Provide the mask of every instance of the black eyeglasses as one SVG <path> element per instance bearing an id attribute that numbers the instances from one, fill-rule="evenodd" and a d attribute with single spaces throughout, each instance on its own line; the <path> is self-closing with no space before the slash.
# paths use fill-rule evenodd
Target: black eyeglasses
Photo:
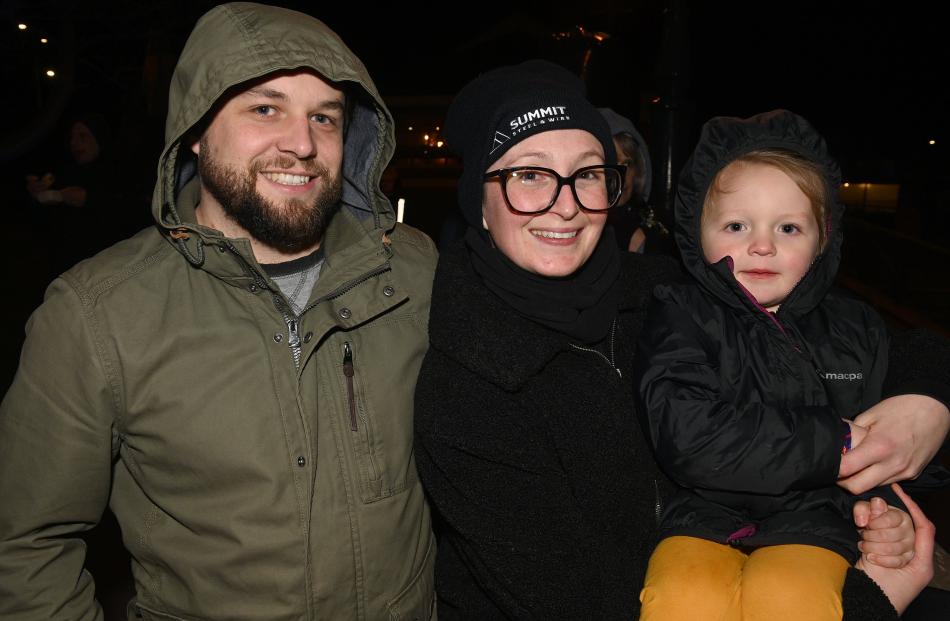
<path id="1" fill-rule="evenodd" d="M 521 214 L 539 214 L 547 211 L 554 205 L 563 185 L 569 185 L 577 205 L 584 210 L 594 212 L 605 211 L 616 203 L 622 191 L 625 166 L 604 164 L 582 167 L 568 177 L 564 177 L 549 168 L 525 166 L 499 169 L 485 173 L 484 181 L 499 179 L 502 184 L 503 193 L 510 209 Z"/>

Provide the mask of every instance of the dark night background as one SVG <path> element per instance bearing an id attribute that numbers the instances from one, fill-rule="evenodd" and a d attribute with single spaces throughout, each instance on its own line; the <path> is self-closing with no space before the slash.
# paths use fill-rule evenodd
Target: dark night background
<path id="1" fill-rule="evenodd" d="M 805 116 L 824 134 L 848 181 L 864 190 L 847 194 L 846 247 L 840 282 L 875 305 L 896 328 L 925 327 L 950 336 L 950 221 L 946 209 L 950 196 L 944 172 L 948 164 L 950 84 L 945 74 L 950 57 L 945 20 L 938 18 L 936 5 L 908 2 L 690 2 L 683 0 L 438 3 L 326 3 L 289 1 L 275 2 L 325 20 L 362 59 L 396 118 L 398 147 L 392 169 L 399 181 L 391 196 L 407 198 L 406 220 L 438 239 L 445 215 L 453 208 L 458 161 L 420 139 L 423 130 L 436 136 L 451 95 L 482 70 L 535 57 L 547 57 L 583 75 L 594 104 L 611 107 L 632 119 L 650 143 L 656 169 L 653 202 L 661 208 L 668 201 L 661 172 L 668 156 L 673 177 L 697 137 L 700 124 L 713 115 L 745 116 L 782 106 Z M 71 116 L 93 110 L 109 119 L 114 189 L 123 200 L 101 207 L 115 223 L 97 232 L 95 247 L 102 247 L 150 223 L 149 204 L 157 158 L 162 147 L 168 83 L 181 48 L 197 18 L 217 3 L 204 0 L 101 1 L 3 0 L 0 4 L 0 75 L 6 95 L 0 99 L 0 189 L 4 197 L 5 330 L 0 338 L 0 391 L 5 391 L 15 369 L 25 321 L 51 277 L 94 248 L 71 254 L 49 252 L 66 234 L 61 223 L 40 214 L 25 192 L 24 175 L 51 170 L 68 158 L 65 136 Z M 945 494 L 928 508 L 946 547 L 948 540 L 938 527 L 950 524 L 950 505 Z M 876 193 L 889 187 L 897 198 L 875 201 Z"/>

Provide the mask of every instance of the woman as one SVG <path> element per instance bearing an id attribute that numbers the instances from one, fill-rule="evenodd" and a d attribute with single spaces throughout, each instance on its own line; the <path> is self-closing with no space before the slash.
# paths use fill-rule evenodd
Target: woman
<path id="1" fill-rule="evenodd" d="M 636 422 L 630 373 L 636 340 L 654 284 L 677 278 L 678 270 L 669 258 L 630 254 L 623 259 L 611 235 L 603 235 L 607 209 L 619 198 L 621 169 L 609 165 L 617 156 L 603 116 L 585 99 L 581 81 L 562 68 L 539 60 L 484 73 L 462 90 L 450 108 L 446 124 L 447 138 L 466 163 L 459 187 L 460 208 L 469 226 L 463 242 L 441 256 L 434 285 L 430 322 L 430 349 L 423 364 L 416 391 L 416 463 L 435 512 L 439 538 L 436 580 L 441 618 L 634 619 L 639 609 L 638 597 L 667 487 Z M 845 589 L 846 616 L 868 619 L 894 617 L 894 611 L 875 584 L 851 570 Z"/>
<path id="2" fill-rule="evenodd" d="M 618 162 L 626 167 L 623 191 L 617 203 L 609 211 L 608 224 L 613 230 L 620 250 L 645 254 L 666 254 L 676 256 L 670 225 L 660 215 L 665 215 L 665 209 L 659 209 L 649 203 L 652 181 L 652 164 L 646 142 L 629 119 L 608 108 L 598 108 L 609 127 L 617 154 Z"/>

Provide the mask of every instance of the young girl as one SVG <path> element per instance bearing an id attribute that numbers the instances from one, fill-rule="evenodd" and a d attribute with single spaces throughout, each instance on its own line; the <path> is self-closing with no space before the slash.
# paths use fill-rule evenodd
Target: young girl
<path id="1" fill-rule="evenodd" d="M 694 283 L 660 287 L 638 344 L 637 371 L 644 420 L 662 468 L 682 487 L 663 514 L 662 540 L 651 558 L 643 593 L 641 619 L 842 619 L 841 590 L 848 567 L 859 559 L 858 536 L 852 514 L 855 498 L 836 485 L 842 455 L 860 442 L 867 430 L 846 421 L 882 400 L 889 339 L 884 322 L 870 307 L 831 289 L 840 258 L 842 207 L 833 199 L 840 175 L 821 138 L 805 120 L 784 110 L 743 119 L 714 118 L 705 125 L 699 143 L 681 175 L 676 207 L 677 242 Z M 895 509 L 869 527 L 883 529 L 863 549 L 889 557 L 881 562 L 899 566 L 911 558 L 910 547 L 899 542 L 912 536 L 907 515 Z"/>

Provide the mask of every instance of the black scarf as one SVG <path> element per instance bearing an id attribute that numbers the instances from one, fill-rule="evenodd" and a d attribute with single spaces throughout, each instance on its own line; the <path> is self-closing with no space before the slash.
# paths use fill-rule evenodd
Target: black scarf
<path id="1" fill-rule="evenodd" d="M 545 277 L 526 271 L 515 264 L 495 247 L 487 230 L 469 227 L 465 238 L 473 268 L 490 290 L 526 318 L 588 344 L 599 342 L 605 338 L 616 315 L 619 299 L 620 256 L 611 232 L 605 231 L 587 262 L 572 275 L 562 278 Z"/>

